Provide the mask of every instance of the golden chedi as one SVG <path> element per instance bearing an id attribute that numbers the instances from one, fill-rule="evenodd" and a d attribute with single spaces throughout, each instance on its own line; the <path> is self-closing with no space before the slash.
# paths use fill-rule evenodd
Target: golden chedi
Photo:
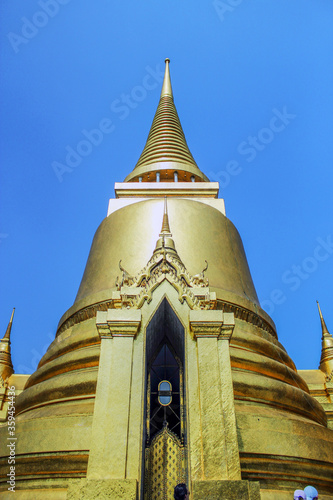
<path id="1" fill-rule="evenodd" d="M 17 398 L 16 494 L 18 499 L 173 499 L 173 487 L 180 482 L 188 483 L 192 499 L 290 499 L 295 489 L 312 483 L 319 490 L 321 500 L 333 498 L 333 431 L 326 426 L 332 415 L 331 400 L 325 400 L 325 409 L 312 394 L 279 340 L 273 321 L 260 307 L 240 236 L 226 215 L 223 200 L 218 198 L 219 183 L 210 182 L 198 167 L 187 145 L 174 103 L 167 59 L 162 93 L 146 144 L 137 164 L 124 182 L 115 184 L 115 199 L 110 200 L 107 215 L 96 232 L 75 303 L 61 318 L 55 339 Z M 326 328 L 321 369 L 304 375 L 314 384 L 318 372 L 323 393 L 331 390 L 327 371 L 332 369 L 332 339 Z M 6 425 L 1 428 L 1 491 L 7 492 Z"/>

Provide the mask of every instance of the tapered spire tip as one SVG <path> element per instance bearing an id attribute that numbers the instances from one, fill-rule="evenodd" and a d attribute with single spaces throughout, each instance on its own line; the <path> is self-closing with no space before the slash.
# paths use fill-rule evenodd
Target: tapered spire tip
<path id="1" fill-rule="evenodd" d="M 12 314 L 4 336 L 0 341 L 0 388 L 2 384 L 3 385 L 14 372 L 13 366 L 11 358 L 10 337 L 14 314 L 15 308 L 13 308 Z"/>
<path id="2" fill-rule="evenodd" d="M 4 336 L 3 339 L 10 339 L 10 335 L 12 326 L 13 320 L 15 309 L 15 307 L 14 307 L 11 315 L 10 320 L 8 325 Z"/>
<path id="3" fill-rule="evenodd" d="M 325 321 L 323 317 L 322 313 L 318 300 L 316 300 L 319 313 L 322 329 L 322 334 L 323 336 L 327 334 L 329 334 Z"/>
<path id="4" fill-rule="evenodd" d="M 166 57 L 165 62 L 165 71 L 163 83 L 160 97 L 169 96 L 173 98 L 173 94 L 171 84 L 170 74 L 169 67 L 170 59 Z"/>
<path id="5" fill-rule="evenodd" d="M 333 373 L 333 337 L 329 332 L 325 323 L 320 306 L 318 300 L 317 303 L 321 323 L 322 333 L 322 346 L 320 363 L 319 368 L 326 374 L 327 380 L 331 380 Z"/>
<path id="6" fill-rule="evenodd" d="M 165 235 L 171 235 L 170 227 L 169 222 L 167 207 L 167 197 L 165 197 L 164 202 L 164 211 L 163 218 L 162 227 L 161 231 L 160 236 Z"/>

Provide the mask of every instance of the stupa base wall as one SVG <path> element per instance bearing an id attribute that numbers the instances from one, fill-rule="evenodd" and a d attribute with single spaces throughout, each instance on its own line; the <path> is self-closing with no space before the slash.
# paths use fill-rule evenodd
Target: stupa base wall
<path id="1" fill-rule="evenodd" d="M 17 482 L 15 489 L 15 499 L 20 500 L 92 500 L 96 498 L 100 500 L 108 499 L 113 500 L 138 500 L 138 488 L 136 479 L 126 479 L 120 480 L 116 479 L 108 480 L 87 480 L 86 478 L 78 479 L 68 479 L 58 480 L 48 480 L 28 482 Z M 0 491 L 0 500 L 5 500 L 13 498 L 13 492 L 3 489 L 2 485 L 2 491 Z"/>
<path id="2" fill-rule="evenodd" d="M 251 482 L 244 480 L 234 481 L 222 480 L 224 481 L 214 480 L 210 480 L 208 481 L 193 481 L 192 486 L 193 498 L 199 500 L 208 498 L 212 500 L 261 500 L 260 490 L 260 486 L 259 482 Z"/>
<path id="3" fill-rule="evenodd" d="M 96 498 L 100 500 L 108 499 L 113 500 L 120 500 L 124 499 L 129 500 L 137 500 L 137 481 L 134 479 L 121 479 L 99 480 L 91 480 L 81 479 L 80 481 L 74 480 L 69 482 L 66 500 L 88 500 Z"/>

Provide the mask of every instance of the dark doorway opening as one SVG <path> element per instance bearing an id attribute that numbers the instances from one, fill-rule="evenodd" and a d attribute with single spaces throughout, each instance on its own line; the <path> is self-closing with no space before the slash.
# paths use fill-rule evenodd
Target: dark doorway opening
<path id="1" fill-rule="evenodd" d="M 172 498 L 171 494 L 175 485 L 187 480 L 185 399 L 184 380 L 184 363 L 185 355 L 184 328 L 167 300 L 164 299 L 148 325 L 146 332 L 146 353 L 145 430 L 145 469 L 144 496 L 145 500 L 162 499 Z"/>

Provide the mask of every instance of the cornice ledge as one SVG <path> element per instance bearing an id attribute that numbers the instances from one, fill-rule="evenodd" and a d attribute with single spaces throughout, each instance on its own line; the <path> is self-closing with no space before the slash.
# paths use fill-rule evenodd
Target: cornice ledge
<path id="1" fill-rule="evenodd" d="M 189 313 L 190 328 L 191 334 L 193 339 L 202 338 L 215 338 L 230 341 L 235 325 L 234 313 L 225 313 L 220 310 L 191 310 Z"/>
<path id="2" fill-rule="evenodd" d="M 135 337 L 139 329 L 141 322 L 141 311 L 136 309 L 109 309 L 106 311 L 98 311 L 96 317 L 96 325 L 100 338 L 127 337 Z"/>

